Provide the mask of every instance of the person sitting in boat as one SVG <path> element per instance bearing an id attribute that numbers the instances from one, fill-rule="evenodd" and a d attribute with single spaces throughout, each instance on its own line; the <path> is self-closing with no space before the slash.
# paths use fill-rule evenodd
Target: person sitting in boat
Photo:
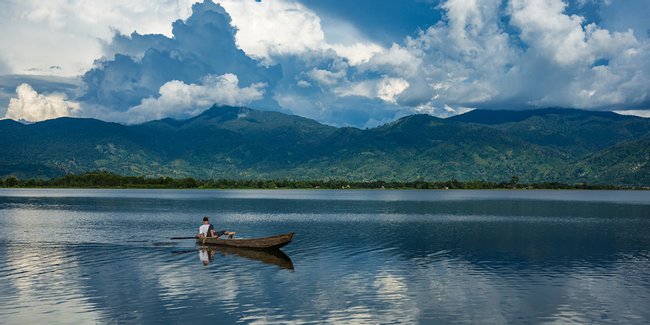
<path id="1" fill-rule="evenodd" d="M 210 237 L 214 237 L 218 238 L 222 236 L 222 235 L 226 235 L 230 238 L 233 238 L 236 233 L 234 232 L 224 230 L 220 230 L 215 232 L 214 227 L 213 225 L 209 223 L 209 219 L 206 215 L 203 219 L 203 223 L 199 228 L 199 232 L 197 235 L 198 238 Z"/>

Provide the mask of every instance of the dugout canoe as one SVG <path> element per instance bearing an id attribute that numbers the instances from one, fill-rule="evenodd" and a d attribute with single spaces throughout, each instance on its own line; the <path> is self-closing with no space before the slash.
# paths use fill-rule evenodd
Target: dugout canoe
<path id="1" fill-rule="evenodd" d="M 288 244 L 292 241 L 294 234 L 293 232 L 269 237 L 257 238 L 236 238 L 232 239 L 224 238 L 218 238 L 220 239 L 209 237 L 201 238 L 197 238 L 197 243 L 204 245 L 214 245 L 234 247 L 258 249 L 278 249 Z"/>

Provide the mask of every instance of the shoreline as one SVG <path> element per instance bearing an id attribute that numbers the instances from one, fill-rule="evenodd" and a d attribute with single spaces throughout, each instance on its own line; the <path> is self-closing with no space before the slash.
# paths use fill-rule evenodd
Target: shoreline
<path id="1" fill-rule="evenodd" d="M 396 190 L 543 190 L 650 190 L 650 185 L 623 185 L 578 183 L 570 184 L 553 181 L 537 182 L 524 182 L 514 175 L 510 180 L 500 182 L 479 180 L 461 181 L 453 179 L 444 181 L 427 181 L 423 180 L 405 181 L 385 181 L 381 180 L 363 181 L 335 180 L 246 179 L 237 179 L 199 180 L 192 178 L 181 178 L 161 177 L 155 178 L 140 176 L 124 176 L 107 172 L 92 172 L 80 175 L 69 174 L 62 177 L 46 179 L 35 178 L 22 180 L 14 176 L 0 178 L 0 188 L 55 189 L 222 189 L 226 190 L 243 189 L 333 189 Z"/>
<path id="2" fill-rule="evenodd" d="M 312 190 L 316 191 L 323 190 L 371 190 L 375 191 L 398 190 L 405 190 L 452 191 L 461 191 L 465 190 L 478 191 L 493 191 L 497 190 L 508 191 L 521 191 L 552 190 L 591 191 L 649 191 L 650 187 L 645 186 L 637 187 L 609 186 L 589 186 L 585 188 L 576 186 L 558 187 L 541 187 L 535 186 L 510 188 L 506 187 L 461 188 L 426 188 L 404 187 L 386 187 L 382 188 L 368 187 L 344 187 L 340 188 L 330 187 L 276 187 L 272 188 L 262 187 L 193 187 L 189 188 L 183 187 L 127 186 L 24 186 L 14 186 L 10 187 L 4 186 L 0 186 L 0 190 L 9 189 L 56 189 L 67 190 L 71 189 L 108 190 L 258 190 L 262 191 L 279 190 Z"/>

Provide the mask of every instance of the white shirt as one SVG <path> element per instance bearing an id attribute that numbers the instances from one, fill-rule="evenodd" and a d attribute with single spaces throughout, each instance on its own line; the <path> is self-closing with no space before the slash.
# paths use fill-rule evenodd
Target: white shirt
<path id="1" fill-rule="evenodd" d="M 209 228 L 209 224 L 204 224 L 199 227 L 199 234 L 207 235 L 208 230 Z"/>

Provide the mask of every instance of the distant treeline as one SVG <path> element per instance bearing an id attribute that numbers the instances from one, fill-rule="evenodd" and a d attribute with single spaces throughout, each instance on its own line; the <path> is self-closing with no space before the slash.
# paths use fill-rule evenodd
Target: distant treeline
<path id="1" fill-rule="evenodd" d="M 507 182 L 467 181 L 463 182 L 455 180 L 437 182 L 427 181 L 395 182 L 378 181 L 352 182 L 341 180 L 317 180 L 309 181 L 280 179 L 282 180 L 235 180 L 231 179 L 209 180 L 199 180 L 191 178 L 182 178 L 160 177 L 156 178 L 140 176 L 123 176 L 108 172 L 91 172 L 79 175 L 70 174 L 62 177 L 49 179 L 32 179 L 22 180 L 12 176 L 0 179 L 0 187 L 33 188 L 142 188 L 197 189 L 334 189 L 629 189 L 633 187 L 625 187 L 609 185 L 581 184 L 564 184 L 556 182 L 523 184 L 519 182 L 519 178 L 514 176 Z"/>

